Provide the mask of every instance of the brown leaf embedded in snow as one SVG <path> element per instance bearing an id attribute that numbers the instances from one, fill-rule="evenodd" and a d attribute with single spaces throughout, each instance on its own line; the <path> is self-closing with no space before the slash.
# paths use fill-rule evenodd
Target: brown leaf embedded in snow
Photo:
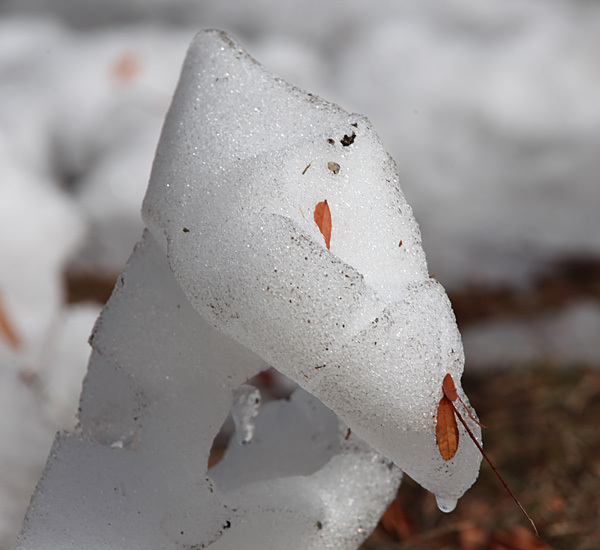
<path id="1" fill-rule="evenodd" d="M 330 250 L 330 244 L 332 228 L 331 212 L 326 199 L 316 205 L 314 213 L 314 220 L 325 239 L 326 248 Z"/>
<path id="2" fill-rule="evenodd" d="M 436 438 L 438 447 L 441 455 L 444 460 L 450 460 L 455 455 L 458 448 L 459 440 L 459 434 L 453 404 L 444 394 L 438 406 L 437 413 Z"/>

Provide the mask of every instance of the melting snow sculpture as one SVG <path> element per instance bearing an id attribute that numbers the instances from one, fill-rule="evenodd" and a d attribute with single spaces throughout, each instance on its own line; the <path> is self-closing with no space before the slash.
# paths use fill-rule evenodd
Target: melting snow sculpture
<path id="1" fill-rule="evenodd" d="M 160 141 L 143 210 L 146 229 L 92 335 L 93 354 L 82 394 L 79 433 L 58 435 L 20 537 L 18 548 L 110 547 L 181 548 L 354 548 L 368 534 L 393 496 L 403 470 L 435 495 L 441 508 L 448 512 L 476 478 L 481 460 L 473 444 L 462 444 L 452 460 L 443 461 L 435 444 L 435 413 L 447 372 L 458 382 L 464 362 L 460 337 L 448 299 L 440 285 L 428 276 L 419 230 L 399 187 L 397 170 L 367 120 L 295 88 L 266 71 L 222 32 L 199 32 L 189 50 Z M 234 389 L 270 364 L 303 387 L 275 414 L 262 406 L 256 419 L 257 434 L 245 452 L 231 450 L 212 475 L 204 473 L 212 442 L 232 404 Z M 289 468 L 276 467 L 293 441 L 292 433 L 309 434 L 305 458 L 288 457 Z M 329 206 L 327 234 L 314 217 L 315 206 L 324 203 Z M 346 441 L 345 424 L 354 434 Z"/>

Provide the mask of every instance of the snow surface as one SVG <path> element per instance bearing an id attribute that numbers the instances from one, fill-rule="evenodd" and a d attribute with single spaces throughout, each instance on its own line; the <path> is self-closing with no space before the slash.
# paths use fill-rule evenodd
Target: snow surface
<path id="1" fill-rule="evenodd" d="M 598 83 L 597 59 L 600 13 L 597 3 L 560 0 L 493 1 L 455 0 L 440 2 L 343 2 L 308 0 L 302 3 L 193 1 L 103 2 L 21 0 L 2 3 L 5 16 L 1 27 L 3 80 L 2 133 L 10 137 L 17 155 L 43 167 L 48 181 L 64 174 L 81 196 L 93 234 L 83 256 L 90 263 L 118 272 L 140 230 L 137 208 L 147 181 L 149 162 L 186 47 L 195 29 L 213 26 L 233 31 L 266 66 L 296 84 L 356 112 L 365 113 L 378 129 L 385 147 L 399 163 L 404 189 L 419 219 L 430 264 L 444 285 L 458 288 L 466 283 L 524 283 L 530 274 L 559 256 L 600 253 L 597 205 L 599 201 L 597 144 L 600 131 L 600 109 L 595 98 Z M 40 19 L 41 13 L 51 13 L 87 30 L 83 34 Z M 98 27 L 108 21 L 144 23 L 128 27 Z M 11 15 L 15 12 L 39 14 L 37 20 Z"/>
<path id="2" fill-rule="evenodd" d="M 76 422 L 75 416 L 89 352 L 87 337 L 100 309 L 97 305 L 79 304 L 62 310 L 47 328 L 49 333 L 45 335 L 43 349 L 37 350 L 41 355 L 32 359 L 30 342 L 25 341 L 23 349 L 8 353 L 0 348 L 0 399 L 3 409 L 0 425 L 1 457 L 0 478 L 0 548 L 10 548 L 15 537 L 32 493 L 41 474 L 56 431 L 62 429 L 74 429 Z"/>
<path id="3" fill-rule="evenodd" d="M 135 250 L 93 332 L 93 351 L 81 399 L 77 433 L 59 433 L 30 507 L 16 548 L 115 547 L 176 548 L 212 546 L 216 548 L 354 548 L 370 533 L 395 494 L 403 470 L 435 494 L 440 509 L 450 512 L 478 475 L 481 457 L 465 437 L 453 460 L 442 460 L 435 439 L 435 416 L 444 376 L 451 371 L 465 401 L 459 382 L 464 360 L 460 337 L 448 299 L 440 285 L 428 276 L 417 224 L 401 192 L 395 167 L 367 121 L 289 85 L 263 68 L 223 32 L 200 32 L 191 44 L 158 147 L 142 214 L 149 229 Z M 271 364 L 315 395 L 297 390 L 289 402 L 272 403 L 259 414 L 259 393 L 243 383 Z M 212 444 L 230 410 L 249 453 L 229 452 L 213 473 L 205 473 Z M 304 217 L 326 196 L 336 222 L 329 251 L 314 220 Z M 253 437 L 255 416 L 270 426 Z M 343 169 L 332 173 L 326 162 L 333 157 Z M 288 124 L 278 114 L 287 111 Z M 299 443 L 303 452 L 291 453 Z"/>
<path id="4" fill-rule="evenodd" d="M 204 545 L 214 548 L 279 548 L 354 548 L 370 533 L 395 493 L 402 473 L 389 462 L 355 438 L 339 442 L 347 430 L 339 428 L 334 414 L 305 393 L 295 393 L 290 402 L 277 402 L 281 414 L 257 417 L 269 434 L 285 433 L 282 447 L 263 435 L 251 444 L 254 461 L 238 453 L 227 453 L 232 476 L 225 472 L 226 484 L 206 471 L 211 444 L 232 404 L 235 388 L 267 365 L 263 361 L 213 328 L 193 310 L 174 278 L 162 252 L 148 234 L 134 252 L 94 330 L 92 340 L 94 351 L 82 393 L 79 434 L 62 433 L 56 438 L 45 472 L 34 495 L 17 548 L 186 548 Z M 269 476 L 268 466 L 297 434 L 304 433 L 302 454 L 287 461 L 284 479 L 276 469 Z M 307 471 L 306 462 L 315 464 L 314 471 Z M 262 483 L 252 483 L 247 471 L 257 479 Z M 282 418 L 288 422 L 286 431 L 281 425 Z M 317 429 L 321 437 L 310 437 Z"/>
<path id="5" fill-rule="evenodd" d="M 87 337 L 99 310 L 98 305 L 65 306 L 62 280 L 64 264 L 82 240 L 82 218 L 71 198 L 60 190 L 47 185 L 35 167 L 21 162 L 11 149 L 12 143 L 0 139 L 0 307 L 15 336 L 13 343 L 0 331 L 0 537 L 0 548 L 8 548 L 17 531 L 31 494 L 40 475 L 56 429 L 74 428 L 77 404 L 89 351 Z"/>
<path id="6" fill-rule="evenodd" d="M 254 436 L 255 424 L 255 419 L 259 412 L 261 401 L 261 397 L 259 389 L 253 386 L 247 384 L 243 384 L 234 391 L 233 403 L 231 409 L 231 413 L 235 428 L 236 438 L 240 444 L 247 444 L 251 442 Z"/>
<path id="7" fill-rule="evenodd" d="M 166 252 L 172 272 L 192 305 L 202 316 L 323 401 L 357 434 L 439 498 L 457 500 L 477 477 L 480 457 L 474 445 L 462 445 L 454 461 L 444 462 L 436 447 L 434 424 L 444 376 L 450 372 L 458 384 L 464 364 L 461 340 L 449 302 L 439 283 L 429 277 L 417 225 L 399 187 L 396 169 L 367 120 L 293 87 L 268 72 L 224 34 L 214 31 L 198 33 L 188 52 L 177 90 L 163 129 L 143 209 L 144 222 Z M 316 204 L 327 199 L 334 220 L 329 251 L 313 217 Z M 338 175 L 326 166 L 331 159 L 342 166 Z"/>
<path id="8" fill-rule="evenodd" d="M 336 1 L 310 0 L 301 3 L 173 0 L 130 1 L 114 0 L 7 0 L 0 7 L 0 299 L 26 343 L 18 360 L 0 337 L 0 368 L 6 377 L 0 427 L 7 434 L 19 422 L 22 441 L 52 432 L 20 392 L 7 389 L 22 383 L 9 378 L 41 367 L 39 351 L 67 318 L 60 276 L 68 265 L 114 276 L 121 268 L 140 232 L 139 209 L 160 128 L 188 42 L 198 28 L 216 27 L 230 30 L 268 67 L 296 84 L 371 118 L 385 146 L 399 164 L 402 186 L 419 220 L 431 271 L 448 287 L 459 288 L 472 283 L 522 284 L 555 259 L 600 253 L 598 162 L 599 121 L 597 56 L 600 18 L 598 3 L 563 0 L 400 2 L 347 0 L 342 7 Z M 539 358 L 598 364 L 595 327 L 600 321 L 597 305 L 593 303 L 515 325 L 509 322 L 470 328 L 464 336 L 469 368 Z M 0 548 L 7 549 L 18 528 L 18 520 L 48 449 L 47 442 L 24 448 L 15 461 L 37 465 L 18 483 L 19 494 L 0 489 L 0 501 L 6 501 L 0 520 Z M 79 386 L 83 365 L 81 360 L 63 371 L 69 386 Z M 0 469 L 7 471 L 13 458 L 6 445 L 0 449 Z M 73 333 L 72 349 L 86 345 Z M 45 366 L 44 381 L 51 379 L 53 366 Z"/>

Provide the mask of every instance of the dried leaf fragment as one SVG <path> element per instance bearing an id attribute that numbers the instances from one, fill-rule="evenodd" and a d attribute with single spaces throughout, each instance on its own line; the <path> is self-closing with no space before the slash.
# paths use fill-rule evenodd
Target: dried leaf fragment
<path id="1" fill-rule="evenodd" d="M 111 70 L 111 75 L 116 82 L 122 85 L 131 84 L 136 76 L 141 72 L 141 63 L 139 57 L 133 52 L 124 52 L 121 56 L 114 64 Z"/>
<path id="2" fill-rule="evenodd" d="M 442 387 L 443 389 L 443 393 L 449 400 L 453 402 L 458 399 L 458 394 L 452 377 L 448 372 L 444 378 Z"/>
<path id="3" fill-rule="evenodd" d="M 387 533 L 395 536 L 398 540 L 403 541 L 419 533 L 419 528 L 417 524 L 407 511 L 398 497 L 395 498 L 380 520 L 380 524 Z"/>
<path id="4" fill-rule="evenodd" d="M 458 448 L 459 440 L 459 433 L 453 406 L 451 401 L 444 394 L 438 406 L 437 413 L 436 435 L 437 443 L 441 455 L 444 460 L 449 460 L 453 458 Z"/>
<path id="5" fill-rule="evenodd" d="M 463 401 L 458 395 L 452 376 L 448 372 L 445 376 L 442 387 L 443 389 L 443 393 L 453 404 L 457 401 L 461 403 L 471 420 L 484 429 L 487 429 L 487 427 L 479 422 L 470 411 L 469 409 Z M 453 406 L 457 414 L 459 414 L 455 407 Z"/>
<path id="6" fill-rule="evenodd" d="M 3 307 L 1 297 L 0 300 L 0 335 L 15 349 L 19 349 L 21 342 L 21 340 L 16 330 L 10 320 L 6 312 Z"/>
<path id="7" fill-rule="evenodd" d="M 340 170 L 340 166 L 338 163 L 331 161 L 327 164 L 328 168 L 334 174 L 338 174 Z"/>
<path id="8" fill-rule="evenodd" d="M 330 249 L 330 244 L 332 228 L 331 212 L 327 200 L 325 200 L 318 203 L 315 208 L 314 215 L 314 220 L 324 237 L 327 249 Z"/>

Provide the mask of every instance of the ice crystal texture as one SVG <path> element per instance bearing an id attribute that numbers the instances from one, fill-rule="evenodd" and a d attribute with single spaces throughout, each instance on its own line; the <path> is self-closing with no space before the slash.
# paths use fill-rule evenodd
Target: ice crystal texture
<path id="1" fill-rule="evenodd" d="M 453 460 L 443 462 L 435 442 L 435 414 L 445 373 L 451 373 L 465 402 L 459 382 L 464 362 L 460 337 L 445 291 L 428 273 L 417 225 L 399 187 L 397 170 L 367 120 L 293 87 L 266 71 L 222 32 L 199 32 L 190 48 L 157 151 L 142 216 L 147 227 L 92 334 L 93 352 L 81 399 L 78 432 L 58 435 L 19 539 L 18 548 L 247 548 L 355 548 L 373 528 L 395 493 L 403 470 L 433 493 L 448 510 L 477 477 L 480 460 L 474 446 L 464 437 Z M 286 401 L 261 404 L 245 382 L 269 364 L 302 386 Z M 231 409 L 243 446 L 233 441 L 219 465 L 206 471 L 212 442 Z M 315 206 L 326 199 L 333 217 L 330 251 L 314 219 Z"/>

